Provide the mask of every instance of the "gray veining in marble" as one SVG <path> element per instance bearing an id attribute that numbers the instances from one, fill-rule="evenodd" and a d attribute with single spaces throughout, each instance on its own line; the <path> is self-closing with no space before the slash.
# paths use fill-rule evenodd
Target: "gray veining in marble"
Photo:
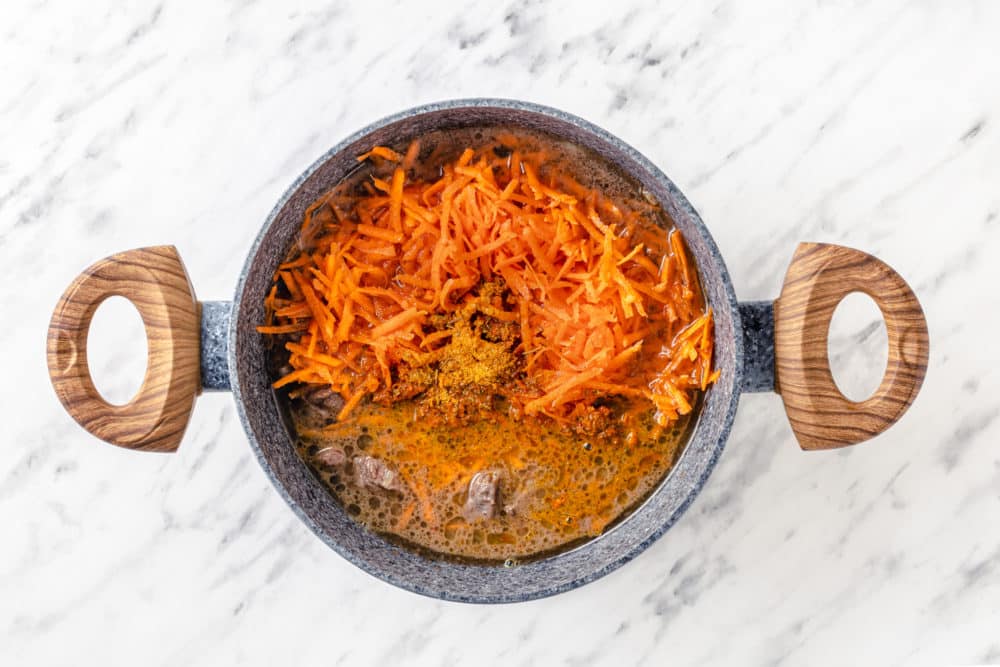
<path id="1" fill-rule="evenodd" d="M 965 664 L 1000 663 L 1000 354 L 996 345 L 1000 243 L 1000 4 L 985 2 L 744 2 L 494 3 L 477 8 L 394 2 L 45 3 L 14 0 L 0 10 L 0 259 L 16 276 L 0 298 L 9 323 L 0 330 L 5 356 L 0 502 L 0 664 L 240 664 L 464 664 L 472 648 L 506 665 Z M 378 117 L 433 100 L 478 96 L 519 98 L 567 110 L 594 122 L 635 146 L 671 177 L 697 208 L 723 253 L 741 301 L 773 299 L 797 240 L 841 243 L 874 253 L 902 273 L 923 302 L 934 344 L 926 383 L 902 422 L 875 441 L 844 451 L 803 453 L 796 446 L 777 396 L 744 394 L 728 445 L 704 490 L 670 532 L 624 568 L 573 592 L 517 606 L 475 607 L 426 599 L 376 581 L 328 549 L 288 510 L 252 457 L 229 394 L 208 392 L 199 398 L 184 443 L 175 455 L 142 455 L 99 444 L 65 415 L 45 377 L 44 332 L 55 299 L 76 273 L 101 256 L 129 247 L 175 243 L 201 299 L 228 299 L 259 225 L 287 185 L 329 146 Z M 830 338 L 843 381 L 862 378 L 877 364 L 878 322 L 858 321 Z M 94 371 L 107 388 L 144 368 L 111 341 L 92 341 L 105 361 Z"/>

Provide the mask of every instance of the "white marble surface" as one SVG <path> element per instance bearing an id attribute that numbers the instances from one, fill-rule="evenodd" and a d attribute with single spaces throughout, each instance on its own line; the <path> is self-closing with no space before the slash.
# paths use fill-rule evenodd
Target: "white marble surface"
<path id="1" fill-rule="evenodd" d="M 488 9 L 430 3 L 256 2 L 85 3 L 4 1 L 0 9 L 0 260 L 9 277 L 0 298 L 4 378 L 0 407 L 0 664 L 224 665 L 229 664 L 467 664 L 478 655 L 509 665 L 594 664 L 930 665 L 1000 663 L 1000 298 L 1000 4 L 993 2 L 741 2 L 492 3 Z M 336 140 L 375 118 L 422 102 L 477 95 L 523 98 L 575 112 L 624 137 L 665 169 L 694 202 L 716 236 L 742 299 L 774 297 L 796 240 L 832 241 L 874 252 L 907 276 L 924 303 L 933 339 L 926 386 L 904 421 L 876 441 L 850 451 L 807 454 L 798 451 L 775 395 L 745 396 L 726 453 L 707 487 L 680 523 L 632 564 L 581 590 L 529 604 L 488 608 L 437 602 L 394 589 L 365 575 L 324 547 L 288 510 L 253 460 L 228 394 L 201 397 L 182 448 L 173 456 L 135 454 L 99 444 L 67 418 L 49 386 L 43 359 L 46 322 L 61 289 L 88 263 L 113 251 L 158 243 L 177 244 L 201 298 L 229 299 L 246 252 L 271 204 L 300 171 Z M 835 331 L 846 378 L 856 382 L 876 357 L 880 329 L 867 310 Z M 98 371 L 110 392 L 134 385 L 143 364 L 119 338 L 104 339 Z"/>

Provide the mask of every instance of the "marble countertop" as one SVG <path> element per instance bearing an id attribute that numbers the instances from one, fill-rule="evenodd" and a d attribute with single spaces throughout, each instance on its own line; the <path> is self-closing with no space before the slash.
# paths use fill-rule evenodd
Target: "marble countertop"
<path id="1" fill-rule="evenodd" d="M 195 3 L 13 2 L 0 8 L 0 258 L 13 278 L 2 293 L 4 368 L 0 489 L 0 663 L 12 665 L 467 664 L 479 656 L 508 665 L 593 664 L 937 665 L 1000 663 L 1000 298 L 1000 45 L 1000 4 L 987 2 L 740 2 L 492 3 L 488 8 L 435 10 L 432 3 L 263 2 Z M 284 504 L 252 457 L 229 394 L 201 396 L 182 447 L 175 455 L 142 455 L 99 444 L 66 416 L 49 385 L 43 356 L 46 323 L 60 292 L 86 264 L 118 250 L 164 243 L 177 245 L 201 299 L 228 299 L 259 224 L 293 178 L 331 144 L 375 118 L 424 102 L 470 96 L 505 96 L 552 105 L 587 118 L 634 144 L 670 175 L 699 209 L 724 254 L 741 299 L 773 298 L 799 239 L 851 245 L 880 256 L 907 278 L 923 302 L 933 345 L 926 385 L 905 419 L 877 440 L 847 451 L 799 452 L 776 395 L 744 396 L 727 449 L 708 485 L 678 525 L 631 564 L 580 590 L 532 603 L 491 608 L 444 603 L 397 590 L 359 571 L 322 545 Z M 879 319 L 862 303 L 836 322 L 832 344 L 842 382 L 858 386 L 878 374 L 885 343 Z M 133 318 L 120 308 L 107 317 L 94 351 L 95 372 L 108 394 L 127 397 L 144 368 Z"/>

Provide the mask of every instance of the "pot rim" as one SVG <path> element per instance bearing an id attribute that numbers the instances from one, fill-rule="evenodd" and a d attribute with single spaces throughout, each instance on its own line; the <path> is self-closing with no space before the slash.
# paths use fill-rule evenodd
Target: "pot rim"
<path id="1" fill-rule="evenodd" d="M 538 599 L 574 589 L 607 575 L 639 555 L 676 523 L 704 487 L 726 444 L 742 390 L 744 359 L 744 349 L 739 308 L 730 274 L 708 229 L 697 212 L 676 186 L 655 164 L 617 136 L 586 120 L 555 108 L 524 101 L 500 98 L 462 98 L 420 105 L 383 117 L 350 134 L 321 155 L 306 168 L 283 193 L 269 212 L 248 253 L 236 286 L 229 325 L 227 354 L 231 388 L 239 416 L 255 456 L 274 487 L 300 520 L 325 543 L 342 557 L 369 574 L 408 591 L 438 599 L 478 603 L 508 603 Z M 371 567 L 366 561 L 331 537 L 295 499 L 276 474 L 253 430 L 246 407 L 238 360 L 239 316 L 246 282 L 265 237 L 288 202 L 317 170 L 346 148 L 383 127 L 420 115 L 464 108 L 509 110 L 540 114 L 588 133 L 637 164 L 667 189 L 672 202 L 701 233 L 701 240 L 717 267 L 724 303 L 712 303 L 715 308 L 726 306 L 732 319 L 733 334 L 730 346 L 734 364 L 725 383 L 729 402 L 722 405 L 716 442 L 707 450 L 699 475 L 690 482 L 683 499 L 666 517 L 662 517 L 647 537 L 633 543 L 619 555 L 598 568 L 564 582 L 527 591 L 514 590 L 482 594 L 454 594 L 441 588 L 431 588 Z M 601 541 L 641 512 L 651 499 L 668 485 L 683 461 L 696 432 L 705 427 L 700 413 L 688 440 L 676 463 L 649 497 L 605 533 L 575 548 L 534 562 L 552 561 Z"/>

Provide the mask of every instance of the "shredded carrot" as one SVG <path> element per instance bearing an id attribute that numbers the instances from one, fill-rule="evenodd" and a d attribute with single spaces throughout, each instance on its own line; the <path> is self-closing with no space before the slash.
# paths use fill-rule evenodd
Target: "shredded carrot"
<path id="1" fill-rule="evenodd" d="M 399 162 L 404 158 L 400 154 L 393 150 L 383 146 L 375 146 L 369 151 L 357 157 L 357 161 L 362 162 L 373 156 L 376 156 L 394 162 Z"/>
<path id="2" fill-rule="evenodd" d="M 436 523 L 436 516 L 434 512 L 431 499 L 426 489 L 417 482 L 413 481 L 412 485 L 413 491 L 420 505 L 421 513 L 423 518 L 427 523 L 432 524 Z"/>
<path id="3" fill-rule="evenodd" d="M 546 416 L 563 423 L 602 396 L 617 395 L 650 402 L 656 409 L 656 421 L 663 427 L 691 411 L 697 396 L 719 377 L 712 367 L 714 326 L 711 309 L 706 308 L 680 231 L 637 224 L 648 202 L 614 201 L 545 166 L 542 153 L 466 149 L 432 181 L 407 180 L 420 152 L 419 142 L 411 142 L 404 155 L 379 145 L 357 159 L 375 158 L 365 194 L 345 196 L 331 190 L 307 210 L 303 227 L 312 242 L 281 264 L 265 302 L 266 320 L 258 332 L 288 337 L 291 372 L 275 382 L 275 388 L 295 382 L 328 385 L 346 400 L 337 418 L 344 420 L 365 397 L 390 387 L 399 361 L 425 358 L 452 343 L 451 332 L 432 324 L 436 316 L 451 313 L 476 295 L 479 285 L 500 280 L 512 297 L 480 308 L 492 319 L 516 327 L 529 381 L 510 389 L 509 401 L 526 416 Z"/>
<path id="4" fill-rule="evenodd" d="M 403 158 L 401 167 L 405 170 L 412 168 L 419 154 L 420 148 L 420 144 L 419 140 L 413 140 L 410 144 Z"/>
<path id="5" fill-rule="evenodd" d="M 257 328 L 259 333 L 276 335 L 274 334 L 284 334 L 301 332 L 307 330 L 310 323 L 307 321 L 300 322 L 293 322 L 288 324 L 272 326 L 261 326 Z"/>
<path id="6" fill-rule="evenodd" d="M 400 243 L 403 239 L 402 233 L 396 231 L 384 229 L 368 224 L 358 224 L 357 230 L 359 234 L 386 241 L 393 243 Z"/>
<path id="7" fill-rule="evenodd" d="M 394 316 L 383 322 L 371 330 L 370 335 L 373 337 L 378 337 L 386 335 L 400 329 L 418 319 L 422 318 L 425 314 L 415 308 L 411 308 Z"/>
<path id="8" fill-rule="evenodd" d="M 368 386 L 364 385 L 354 391 L 354 392 L 345 402 L 337 418 L 341 419 L 351 412 L 351 411 L 360 401 L 364 397 L 368 390 Z"/>
<path id="9" fill-rule="evenodd" d="M 401 530 L 408 525 L 414 514 L 416 507 L 416 502 L 411 502 L 404 507 L 396 523 L 396 529 Z"/>
<path id="10" fill-rule="evenodd" d="M 400 220 L 402 205 L 403 190 L 405 178 L 405 172 L 401 167 L 397 167 L 394 172 L 390 189 L 389 222 L 390 227 L 396 234 L 401 234 L 401 220 Z"/>

